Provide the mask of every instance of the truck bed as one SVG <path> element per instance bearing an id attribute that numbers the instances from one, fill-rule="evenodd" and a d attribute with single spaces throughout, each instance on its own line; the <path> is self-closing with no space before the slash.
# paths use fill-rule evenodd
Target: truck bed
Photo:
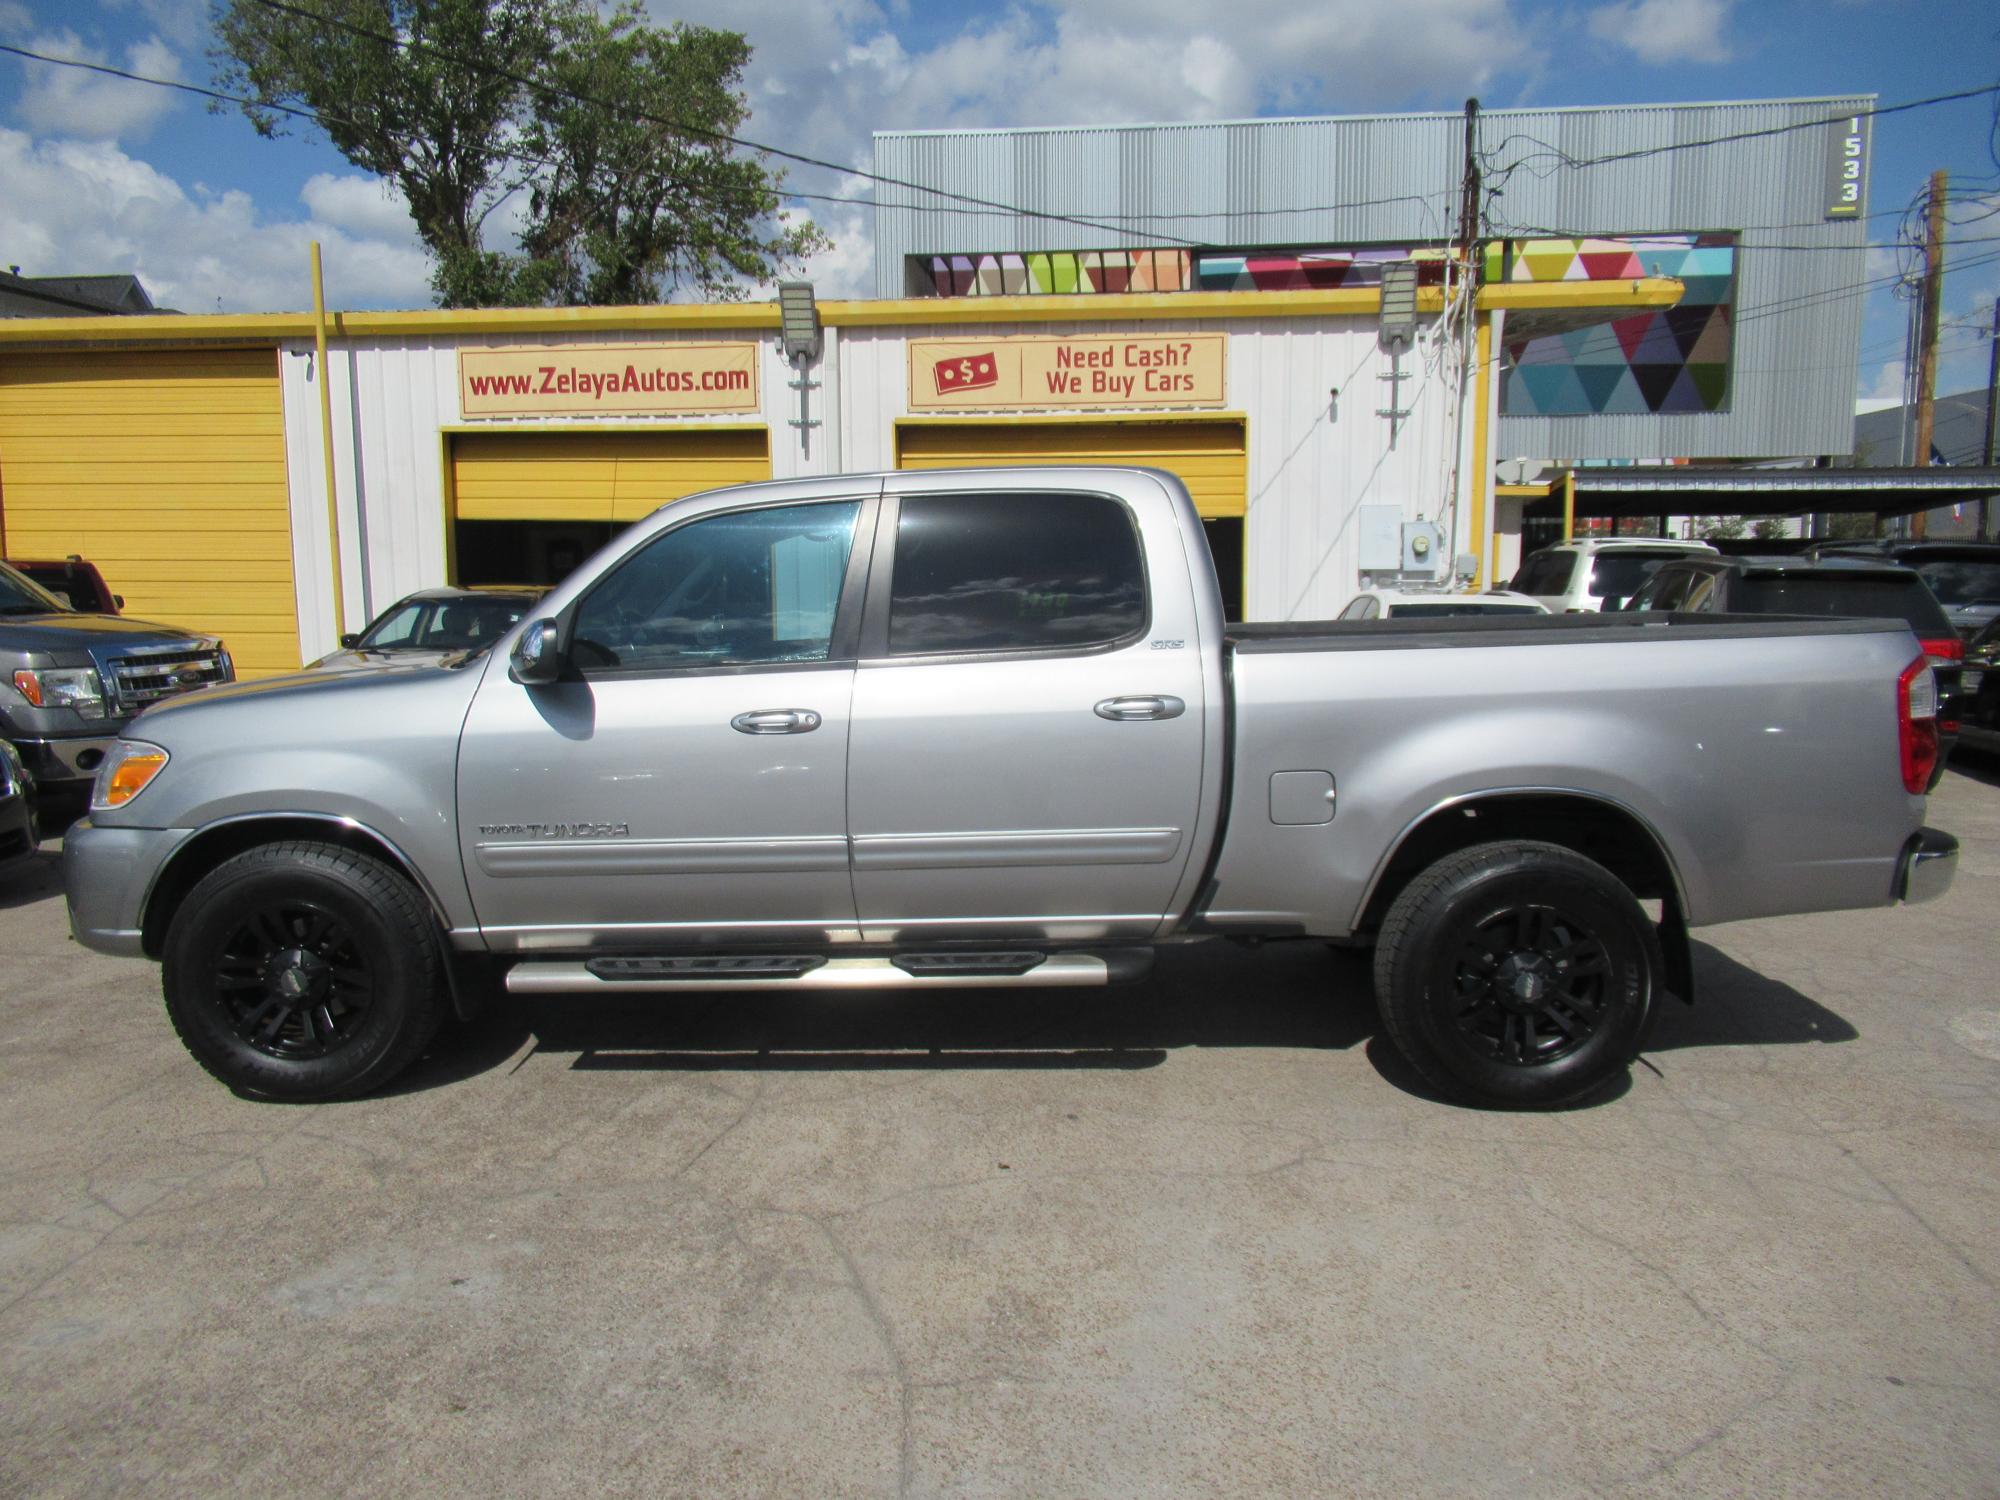
<path id="1" fill-rule="evenodd" d="M 1709 639 L 1865 634 L 1908 630 L 1901 620 L 1829 619 L 1808 616 L 1647 613 L 1598 614 L 1461 616 L 1440 618 L 1244 623 L 1228 625 L 1223 639 L 1237 654 L 1631 642 L 1646 633 L 1666 631 Z"/>

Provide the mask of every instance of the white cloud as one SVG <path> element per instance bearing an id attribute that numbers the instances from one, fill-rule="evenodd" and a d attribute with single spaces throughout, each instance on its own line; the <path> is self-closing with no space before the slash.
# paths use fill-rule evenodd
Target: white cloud
<path id="1" fill-rule="evenodd" d="M 1658 65 L 1677 62 L 1718 63 L 1729 61 L 1733 54 L 1724 34 L 1733 0 L 1626 0 L 1597 7 L 1588 16 L 1588 29 L 1593 37 L 1624 48 L 1644 63 Z"/>
<path id="2" fill-rule="evenodd" d="M 22 59 L 25 82 L 14 108 L 19 119 L 39 132 L 88 140 L 144 140 L 164 116 L 179 106 L 183 97 L 175 91 L 74 68 Z M 125 70 L 146 76 L 179 80 L 184 76 L 180 59 L 156 34 L 127 48 L 123 61 Z M 37 34 L 28 45 L 34 50 L 53 56 L 110 64 L 110 54 L 86 45 L 73 31 Z"/>
<path id="3" fill-rule="evenodd" d="M 346 175 L 319 173 L 308 179 L 298 194 L 317 221 L 359 237 L 419 245 L 416 229 L 403 196 L 386 180 L 356 174 Z"/>
<path id="4" fill-rule="evenodd" d="M 8 184 L 9 254 L 30 275 L 134 273 L 159 304 L 191 312 L 288 310 L 310 305 L 307 243 L 322 241 L 329 300 L 343 308 L 409 307 L 431 302 L 426 259 L 407 226 L 367 204 L 352 183 L 373 190 L 367 179 L 314 178 L 310 217 L 278 222 L 260 214 L 247 193 L 188 189 L 109 142 L 35 141 L 22 132 L 0 128 L 0 180 Z"/>
<path id="5" fill-rule="evenodd" d="M 26 7 L 11 0 L 0 0 L 0 36 L 22 36 L 33 28 L 33 19 Z"/>

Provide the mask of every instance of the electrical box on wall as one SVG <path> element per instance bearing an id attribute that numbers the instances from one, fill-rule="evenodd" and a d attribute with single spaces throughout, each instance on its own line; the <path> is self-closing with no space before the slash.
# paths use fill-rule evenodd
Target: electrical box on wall
<path id="1" fill-rule="evenodd" d="M 1401 524 L 1401 568 L 1407 573 L 1436 574 L 1441 564 L 1441 538 L 1439 528 L 1432 522 L 1420 520 Z"/>
<path id="2" fill-rule="evenodd" d="M 1359 570 L 1393 572 L 1404 567 L 1404 547 L 1402 539 L 1403 508 L 1395 504 L 1364 504 L 1359 507 L 1357 519 Z"/>

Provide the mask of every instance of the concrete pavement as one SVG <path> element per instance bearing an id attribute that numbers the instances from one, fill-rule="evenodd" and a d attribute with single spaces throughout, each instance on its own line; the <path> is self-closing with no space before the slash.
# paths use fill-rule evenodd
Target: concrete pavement
<path id="1" fill-rule="evenodd" d="M 347 1496 L 2000 1495 L 2000 933 L 2000 774 L 1950 772 L 1930 816 L 1966 843 L 1956 890 L 1933 906 L 1759 922 L 1698 933 L 1699 1005 L 1670 1008 L 1628 1089 L 1592 1107 L 1553 1115 L 1488 1114 L 1429 1100 L 1376 1035 L 1364 961 L 1308 946 L 1173 953 L 1136 989 L 937 1000 L 751 998 L 511 1005 L 442 1043 L 390 1096 L 295 1109 L 238 1101 L 186 1059 L 161 1012 L 153 966 L 92 956 L 67 941 L 52 867 L 0 891 L 0 1493 Z"/>

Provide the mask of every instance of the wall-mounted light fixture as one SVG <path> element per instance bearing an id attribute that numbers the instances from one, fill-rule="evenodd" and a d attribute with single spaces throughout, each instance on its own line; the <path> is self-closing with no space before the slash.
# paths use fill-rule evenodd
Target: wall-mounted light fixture
<path id="1" fill-rule="evenodd" d="M 787 361 L 793 363 L 818 357 L 823 343 L 812 282 L 790 281 L 778 284 L 782 344 Z"/>

